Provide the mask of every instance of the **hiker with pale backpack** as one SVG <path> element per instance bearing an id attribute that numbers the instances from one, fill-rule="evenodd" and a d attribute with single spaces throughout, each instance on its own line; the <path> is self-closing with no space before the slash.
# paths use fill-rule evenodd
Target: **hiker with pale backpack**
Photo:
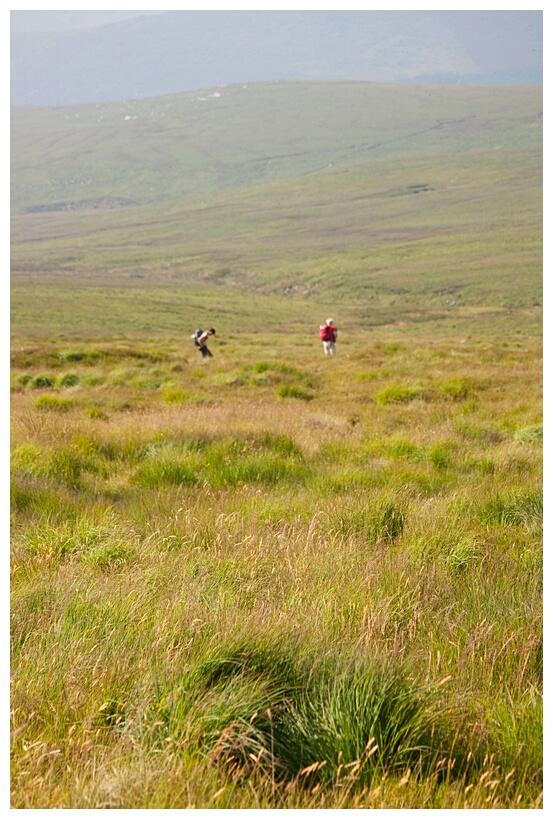
<path id="1" fill-rule="evenodd" d="M 207 345 L 207 340 L 216 332 L 214 328 L 211 328 L 205 331 L 201 329 L 197 329 L 192 337 L 195 345 L 202 354 L 202 358 L 213 357 L 213 356 Z"/>

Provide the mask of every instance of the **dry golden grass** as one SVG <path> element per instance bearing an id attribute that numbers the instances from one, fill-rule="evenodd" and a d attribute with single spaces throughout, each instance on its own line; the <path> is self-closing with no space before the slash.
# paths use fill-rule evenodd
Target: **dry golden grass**
<path id="1" fill-rule="evenodd" d="M 90 363 L 61 359 L 54 344 L 16 351 L 12 372 L 12 807 L 17 808 L 383 808 L 541 808 L 541 359 L 538 341 L 528 338 L 425 339 L 403 337 L 401 343 L 371 334 L 355 341 L 343 338 L 335 360 L 325 360 L 318 345 L 244 343 L 237 351 L 212 344 L 216 357 L 204 365 L 175 339 L 159 342 L 156 362 L 132 357 L 138 348 Z M 444 761 L 422 775 L 407 769 L 364 782 L 360 764 L 307 788 L 300 775 L 274 781 L 260 762 L 245 773 L 207 763 L 216 737 L 206 734 L 204 695 L 213 697 L 211 718 L 228 729 L 216 689 L 205 688 L 192 711 L 183 710 L 179 691 L 207 658 L 236 640 L 304 658 L 347 657 L 397 663 L 430 688 L 447 679 L 436 695 L 450 728 L 443 728 Z M 71 386 L 37 388 L 22 376 L 75 374 Z M 283 383 L 309 392 L 313 400 L 277 397 Z M 168 384 L 173 389 L 182 402 L 165 401 Z M 461 772 L 467 752 L 474 755 L 472 766 Z M 60 398 L 71 399 L 71 406 L 60 410 Z M 273 659 L 260 675 L 274 673 Z M 59 400 L 36 403 L 45 394 Z"/>

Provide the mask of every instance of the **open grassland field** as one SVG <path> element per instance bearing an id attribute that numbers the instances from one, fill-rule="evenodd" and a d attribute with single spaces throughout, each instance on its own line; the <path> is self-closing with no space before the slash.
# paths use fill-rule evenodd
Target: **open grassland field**
<path id="1" fill-rule="evenodd" d="M 324 359 L 317 342 L 259 336 L 213 341 L 214 358 L 204 363 L 190 341 L 174 339 L 53 340 L 13 350 L 12 437 L 13 807 L 540 807 L 541 782 L 541 399 L 538 343 L 519 336 L 503 339 L 402 338 L 377 333 L 350 340 L 345 332 L 335 359 Z"/>
<path id="2" fill-rule="evenodd" d="M 542 525 L 541 160 L 534 92 L 484 92 L 452 89 L 457 106 L 440 90 L 444 123 L 457 109 L 461 132 L 429 127 L 417 142 L 412 128 L 424 90 L 402 89 L 408 126 L 391 127 L 400 89 L 347 85 L 330 112 L 353 120 L 327 137 L 331 157 L 321 148 L 270 175 L 271 148 L 262 173 L 252 180 L 215 141 L 225 171 L 219 180 L 208 162 L 189 169 L 194 190 L 185 197 L 183 170 L 174 171 L 174 191 L 163 195 L 170 172 L 139 200 L 140 184 L 124 192 L 133 204 L 98 199 L 124 189 L 99 182 L 87 204 L 72 173 L 86 157 L 84 136 L 74 123 L 115 111 L 110 106 L 15 112 L 14 130 L 24 142 L 15 147 L 11 298 L 11 808 L 542 808 Z M 66 157 L 68 189 L 41 198 L 31 145 L 45 139 Z M 362 93 L 378 106 L 380 122 L 369 142 L 387 145 L 381 156 L 345 150 L 356 142 L 351 101 Z M 281 84 L 266 89 L 275 99 L 274 136 L 288 156 L 310 141 L 292 128 L 285 141 Z M 90 138 L 90 171 L 114 170 L 94 152 L 111 141 L 124 157 L 134 149 L 113 120 L 106 125 L 105 142 Z M 340 330 L 335 358 L 324 358 L 317 326 L 330 314 Z M 203 360 L 189 337 L 197 326 L 216 326 L 211 359 Z M 202 105 L 226 100 L 164 97 L 201 117 Z M 208 153 L 212 132 L 189 117 L 188 126 Z M 150 103 L 128 103 L 125 126 L 140 124 L 139 110 Z M 146 169 L 144 134 L 136 141 L 135 171 Z M 229 111 L 218 127 L 240 151 Z M 60 138 L 59 116 L 75 130 Z M 22 185 L 25 156 L 35 168 Z M 243 139 L 243 165 L 254 149 Z M 324 86 L 312 85 L 317 106 Z M 267 98 L 252 87 L 258 106 Z M 22 127 L 27 116 L 36 133 Z"/>

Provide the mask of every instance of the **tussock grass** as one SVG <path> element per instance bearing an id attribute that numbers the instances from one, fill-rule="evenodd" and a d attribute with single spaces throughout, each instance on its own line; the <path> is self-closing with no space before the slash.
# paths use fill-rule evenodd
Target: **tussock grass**
<path id="1" fill-rule="evenodd" d="M 34 400 L 34 406 L 38 409 L 43 411 L 66 412 L 76 405 L 76 401 L 58 396 L 59 395 L 45 395 L 43 394 Z"/>
<path id="2" fill-rule="evenodd" d="M 303 353 L 300 365 L 284 363 L 299 349 L 293 340 L 281 343 L 278 362 L 268 350 L 259 357 L 259 335 L 199 370 L 185 362 L 177 339 L 75 346 L 72 350 L 103 350 L 101 354 L 66 361 L 42 344 L 26 351 L 11 378 L 44 372 L 44 362 L 56 358 L 56 387 L 38 395 L 24 378 L 12 393 L 12 806 L 30 808 L 337 807 L 530 808 L 541 807 L 542 661 L 542 537 L 540 355 L 534 340 L 519 336 L 503 358 L 500 343 L 486 336 L 452 355 L 453 340 L 384 337 L 379 347 L 370 336 L 350 354 L 344 339 L 334 362 L 325 360 L 316 342 Z M 391 384 L 419 383 L 424 400 L 379 402 L 384 379 L 363 377 L 382 370 L 383 355 Z M 282 401 L 274 392 L 284 385 L 310 391 L 312 401 Z M 75 402 L 68 411 L 43 412 L 34 402 L 47 398 Z M 166 401 L 170 389 L 201 400 Z M 58 386 L 65 373 L 79 376 L 74 386 Z M 114 369 L 132 376 L 112 380 Z"/>
<path id="3" fill-rule="evenodd" d="M 412 401 L 419 397 L 420 393 L 420 390 L 415 388 L 404 386 L 389 386 L 375 395 L 375 400 L 379 403 L 385 404 L 392 403 L 404 403 Z"/>
<path id="4" fill-rule="evenodd" d="M 38 374 L 31 378 L 30 384 L 31 388 L 36 389 L 41 389 L 49 387 L 53 387 L 55 384 L 55 377 L 51 375 L 47 374 Z"/>
<path id="5" fill-rule="evenodd" d="M 311 401 L 314 397 L 312 393 L 307 392 L 307 391 L 295 386 L 284 385 L 277 388 L 277 395 L 282 398 L 295 398 L 307 401 Z"/>

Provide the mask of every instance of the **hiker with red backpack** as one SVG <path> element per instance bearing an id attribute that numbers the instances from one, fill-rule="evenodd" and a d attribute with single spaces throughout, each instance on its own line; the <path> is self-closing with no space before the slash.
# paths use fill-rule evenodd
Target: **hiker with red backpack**
<path id="1" fill-rule="evenodd" d="M 321 324 L 319 330 L 319 336 L 323 343 L 324 355 L 334 355 L 336 350 L 336 341 L 338 332 L 333 323 L 333 318 L 327 319 L 325 324 Z"/>

